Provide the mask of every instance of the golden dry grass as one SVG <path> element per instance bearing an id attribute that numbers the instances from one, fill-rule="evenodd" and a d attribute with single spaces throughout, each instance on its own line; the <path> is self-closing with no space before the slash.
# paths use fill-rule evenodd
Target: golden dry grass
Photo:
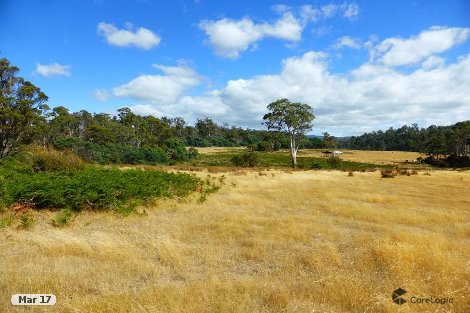
<path id="1" fill-rule="evenodd" d="M 374 164 L 391 164 L 402 163 L 407 161 L 411 162 L 419 157 L 424 157 L 424 155 L 417 152 L 393 151 L 377 151 L 355 150 L 348 150 L 338 149 L 344 153 L 340 156 L 342 160 L 360 162 Z M 305 150 L 300 150 L 300 156 L 323 157 L 322 150 L 307 149 Z"/>
<path id="2" fill-rule="evenodd" d="M 470 200 L 468 193 L 470 172 L 436 171 L 430 175 L 398 176 L 392 179 L 381 179 L 379 172 L 356 173 L 350 178 L 346 172 L 332 171 L 283 172 L 279 171 L 254 172 L 247 171 L 242 175 L 227 173 L 227 184 L 218 193 L 210 195 L 206 203 L 162 201 L 147 209 L 148 215 L 121 218 L 109 213 L 82 213 L 68 228 L 56 229 L 49 224 L 51 213 L 34 213 L 38 223 L 29 231 L 7 228 L 0 231 L 0 312 L 468 312 L 470 307 Z M 16 293 L 52 293 L 57 295 L 57 306 L 32 310 L 10 306 L 10 296 Z M 453 297 L 455 301 L 450 305 L 412 304 L 397 305 L 390 300 L 392 291 L 399 287 L 408 290 L 409 295 Z"/>
<path id="3" fill-rule="evenodd" d="M 234 152 L 241 152 L 247 149 L 245 148 L 247 147 L 198 147 L 197 149 L 199 153 L 206 155 L 210 155 L 219 153 Z"/>

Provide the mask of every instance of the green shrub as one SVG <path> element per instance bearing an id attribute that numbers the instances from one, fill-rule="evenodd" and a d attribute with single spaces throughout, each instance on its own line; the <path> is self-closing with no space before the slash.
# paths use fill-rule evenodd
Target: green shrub
<path id="1" fill-rule="evenodd" d="M 257 151 L 258 149 L 258 145 L 253 143 L 254 144 L 250 144 L 247 146 L 247 150 L 251 152 Z"/>
<path id="2" fill-rule="evenodd" d="M 52 220 L 52 225 L 55 227 L 63 227 L 67 225 L 73 220 L 74 216 L 74 214 L 72 210 L 68 209 L 61 209 Z"/>
<path id="3" fill-rule="evenodd" d="M 20 223 L 19 228 L 24 229 L 30 229 L 34 225 L 34 221 L 35 222 L 33 217 L 27 214 L 22 214 L 20 218 Z"/>
<path id="4" fill-rule="evenodd" d="M 188 157 L 191 159 L 197 158 L 199 155 L 199 151 L 194 147 L 190 147 L 188 150 Z"/>
<path id="5" fill-rule="evenodd" d="M 21 150 L 18 157 L 24 159 L 21 161 L 27 164 L 31 164 L 33 171 L 47 171 L 72 170 L 84 168 L 85 164 L 83 160 L 79 156 L 72 152 L 66 150 L 62 151 L 36 146 L 26 146 Z"/>
<path id="6" fill-rule="evenodd" d="M 245 152 L 245 153 L 232 157 L 231 161 L 235 166 L 242 167 L 253 167 L 259 164 L 259 160 L 258 156 L 256 152 Z"/>
<path id="7" fill-rule="evenodd" d="M 189 157 L 188 152 L 186 149 L 185 144 L 180 140 L 175 138 L 171 138 L 165 141 L 165 149 L 171 159 L 177 161 L 183 161 L 188 159 Z"/>
<path id="8" fill-rule="evenodd" d="M 273 144 L 271 142 L 267 141 L 261 141 L 257 146 L 257 151 L 264 151 L 269 152 L 273 151 Z"/>
<path id="9" fill-rule="evenodd" d="M 311 169 L 318 170 L 323 168 L 323 165 L 320 163 L 316 161 L 313 161 L 311 164 Z"/>
<path id="10" fill-rule="evenodd" d="M 331 167 L 336 169 L 337 168 L 341 165 L 342 161 L 339 157 L 332 156 L 327 159 L 327 162 Z"/>
<path id="11" fill-rule="evenodd" d="M 97 209 L 129 210 L 135 204 L 158 198 L 186 197 L 195 191 L 204 192 L 208 190 L 207 184 L 195 176 L 185 173 L 168 173 L 160 171 L 140 170 L 135 169 L 127 170 L 122 170 L 114 168 L 102 168 L 90 167 L 83 170 L 50 172 L 22 173 L 0 169 L 0 180 L 4 185 L 5 194 L 0 195 L 0 200 L 4 202 L 7 207 L 18 202 L 23 202 L 26 198 L 29 203 L 37 209 L 47 208 L 54 209 L 66 208 L 77 211 L 84 208 Z"/>

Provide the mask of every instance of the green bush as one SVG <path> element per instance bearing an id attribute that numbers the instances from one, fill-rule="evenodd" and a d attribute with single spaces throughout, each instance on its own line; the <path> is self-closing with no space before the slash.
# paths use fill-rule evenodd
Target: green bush
<path id="1" fill-rule="evenodd" d="M 251 144 L 247 145 L 247 150 L 251 152 L 257 151 L 258 149 L 258 145 L 253 143 L 254 144 Z"/>
<path id="2" fill-rule="evenodd" d="M 190 159 L 193 159 L 198 157 L 199 155 L 199 151 L 194 147 L 190 147 L 188 150 L 188 155 Z"/>
<path id="3" fill-rule="evenodd" d="M 327 159 L 327 162 L 331 167 L 336 169 L 337 168 L 341 165 L 342 161 L 339 157 L 333 156 L 332 156 Z"/>
<path id="4" fill-rule="evenodd" d="M 169 155 L 170 159 L 177 161 L 183 161 L 188 159 L 189 157 L 188 152 L 186 149 L 185 144 L 180 140 L 175 138 L 171 138 L 165 141 L 165 149 Z"/>
<path id="5" fill-rule="evenodd" d="M 63 227 L 67 225 L 72 221 L 74 217 L 74 213 L 69 209 L 61 209 L 52 220 L 52 225 L 55 227 Z"/>
<path id="6" fill-rule="evenodd" d="M 27 214 L 22 214 L 20 218 L 20 223 L 19 228 L 24 229 L 28 229 L 32 228 L 35 222 L 33 217 Z"/>
<path id="7" fill-rule="evenodd" d="M 231 161 L 235 166 L 242 167 L 253 167 L 259 164 L 259 160 L 258 155 L 256 152 L 251 152 L 249 151 L 242 154 L 232 157 Z"/>
<path id="8" fill-rule="evenodd" d="M 311 164 L 311 169 L 318 170 L 323 168 L 323 165 L 320 163 L 316 161 L 313 161 Z"/>
<path id="9" fill-rule="evenodd" d="M 108 164 L 112 163 L 123 164 L 149 164 L 153 165 L 158 164 L 164 164 L 168 163 L 168 155 L 165 149 L 158 147 L 137 147 L 129 145 L 110 143 L 102 145 L 78 139 L 79 138 L 58 138 L 53 142 L 54 148 L 61 150 L 69 150 L 74 152 L 79 156 L 87 161 L 94 162 L 101 164 Z"/>
<path id="10" fill-rule="evenodd" d="M 90 167 L 83 170 L 49 172 L 21 173 L 4 169 L 0 169 L 0 189 L 5 191 L 0 197 L 0 201 L 8 207 L 15 203 L 26 201 L 37 209 L 47 208 L 54 209 L 66 208 L 77 211 L 84 208 L 97 209 L 109 209 L 118 210 L 127 209 L 134 204 L 158 198 L 183 198 L 196 191 L 205 192 L 208 188 L 204 186 L 202 180 L 193 175 L 182 173 L 168 173 L 160 171 L 130 170 L 122 170 L 114 168 L 102 168 Z"/>
<path id="11" fill-rule="evenodd" d="M 273 144 L 271 142 L 267 141 L 261 141 L 257 146 L 257 151 L 264 151 L 269 152 L 273 151 Z"/>
<path id="12" fill-rule="evenodd" d="M 33 171 L 47 171 L 70 170 L 82 169 L 85 165 L 84 161 L 74 153 L 66 150 L 62 151 L 36 146 L 28 146 L 21 149 L 17 158 L 22 159 L 23 164 L 28 164 L 32 167 Z"/>

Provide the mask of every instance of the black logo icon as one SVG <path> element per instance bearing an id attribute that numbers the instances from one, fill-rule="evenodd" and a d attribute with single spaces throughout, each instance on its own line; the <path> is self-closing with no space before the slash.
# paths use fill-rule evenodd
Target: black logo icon
<path id="1" fill-rule="evenodd" d="M 405 299 L 401 298 L 401 296 L 405 294 L 407 291 L 401 288 L 397 288 L 399 289 L 394 290 L 392 294 L 392 301 L 393 301 L 398 304 L 401 305 L 407 302 Z"/>

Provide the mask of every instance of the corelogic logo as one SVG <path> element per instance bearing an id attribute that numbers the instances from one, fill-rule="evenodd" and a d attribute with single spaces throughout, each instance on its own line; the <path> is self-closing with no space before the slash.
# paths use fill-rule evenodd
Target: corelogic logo
<path id="1" fill-rule="evenodd" d="M 392 294 L 392 301 L 398 304 L 399 305 L 401 305 L 407 302 L 405 299 L 401 298 L 401 296 L 405 294 L 407 291 L 401 288 L 397 288 L 399 289 L 394 290 Z"/>
<path id="2" fill-rule="evenodd" d="M 418 296 L 412 295 L 407 297 L 408 301 L 402 296 L 408 292 L 400 287 L 392 292 L 392 301 L 399 305 L 401 305 L 407 302 L 411 304 L 440 304 L 438 305 L 452 304 L 454 299 L 449 297 L 435 296 Z"/>

